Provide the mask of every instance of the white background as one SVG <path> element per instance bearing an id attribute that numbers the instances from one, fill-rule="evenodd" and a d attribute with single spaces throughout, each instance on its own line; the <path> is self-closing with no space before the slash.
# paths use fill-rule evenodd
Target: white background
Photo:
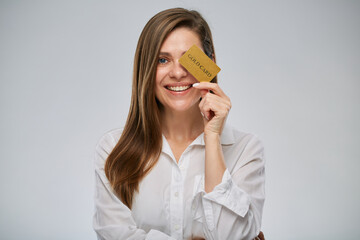
<path id="1" fill-rule="evenodd" d="M 218 63 L 222 70 L 219 75 L 219 84 L 232 100 L 233 106 L 228 121 L 239 129 L 257 134 L 263 141 L 266 148 L 267 164 L 266 200 L 262 227 L 267 240 L 310 239 L 360 239 L 360 173 L 360 106 L 360 1 L 354 1 L 172 1 L 168 0 L 146 1 L 0 1 L 0 124 L 0 239 L 96 239 L 92 228 L 93 202 L 93 162 L 95 145 L 101 136 L 110 129 L 124 126 L 129 106 L 133 58 L 137 40 L 144 25 L 156 13 L 167 8 L 179 6 L 199 10 L 208 21 L 213 31 Z"/>

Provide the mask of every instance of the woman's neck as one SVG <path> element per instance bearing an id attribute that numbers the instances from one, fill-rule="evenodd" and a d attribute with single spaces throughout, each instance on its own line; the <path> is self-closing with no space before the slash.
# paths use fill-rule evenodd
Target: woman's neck
<path id="1" fill-rule="evenodd" d="M 162 109 L 162 131 L 165 137 L 169 140 L 177 142 L 187 142 L 192 141 L 203 132 L 204 128 L 203 118 L 198 107 L 194 105 L 194 107 L 185 112 L 180 112 L 174 111 L 167 109 Z"/>

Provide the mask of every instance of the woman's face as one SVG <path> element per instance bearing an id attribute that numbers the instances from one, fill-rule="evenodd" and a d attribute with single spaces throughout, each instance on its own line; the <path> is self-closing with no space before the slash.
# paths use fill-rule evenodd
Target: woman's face
<path id="1" fill-rule="evenodd" d="M 198 82 L 178 61 L 185 52 L 195 44 L 202 49 L 202 44 L 197 34 L 188 28 L 180 27 L 171 32 L 165 40 L 161 47 L 157 66 L 155 90 L 156 97 L 166 110 L 183 112 L 193 107 L 198 107 L 200 96 L 200 91 L 192 87 L 192 84 Z"/>

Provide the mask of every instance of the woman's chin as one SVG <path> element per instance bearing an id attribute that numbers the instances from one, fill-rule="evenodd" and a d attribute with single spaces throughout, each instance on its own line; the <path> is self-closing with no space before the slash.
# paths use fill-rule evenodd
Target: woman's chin
<path id="1" fill-rule="evenodd" d="M 196 107 L 198 109 L 197 102 L 196 104 L 184 103 L 180 103 L 176 104 L 172 104 L 167 106 L 166 109 L 173 112 L 185 113 L 193 111 Z"/>

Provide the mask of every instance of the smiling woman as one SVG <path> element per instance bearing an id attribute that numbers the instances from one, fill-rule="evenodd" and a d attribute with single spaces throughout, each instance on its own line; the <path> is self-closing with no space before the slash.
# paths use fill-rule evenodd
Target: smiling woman
<path id="1" fill-rule="evenodd" d="M 202 49 L 202 45 L 198 35 L 193 31 L 186 27 L 179 27 L 171 32 L 164 41 L 161 47 L 159 57 L 159 62 L 156 73 L 156 83 L 155 92 L 157 100 L 162 104 L 163 116 L 172 112 L 176 115 L 176 112 L 182 112 L 182 116 L 186 111 L 200 114 L 199 113 L 198 103 L 200 98 L 200 90 L 191 87 L 193 84 L 198 82 L 179 62 L 179 60 L 186 51 L 195 44 Z"/>
<path id="2" fill-rule="evenodd" d="M 209 82 L 199 82 L 178 62 L 182 55 L 195 44 L 215 61 L 215 54 L 211 33 L 207 23 L 198 12 L 176 8 L 163 11 L 151 18 L 142 31 L 135 54 L 133 84 L 131 104 L 126 124 L 122 130 L 118 129 L 105 134 L 96 147 L 95 171 L 96 181 L 94 228 L 99 239 L 245 239 L 264 238 L 260 231 L 264 197 L 264 162 L 262 145 L 258 138 L 251 134 L 241 132 L 227 125 L 226 120 L 231 107 L 231 101 L 218 85 L 216 76 Z"/>

